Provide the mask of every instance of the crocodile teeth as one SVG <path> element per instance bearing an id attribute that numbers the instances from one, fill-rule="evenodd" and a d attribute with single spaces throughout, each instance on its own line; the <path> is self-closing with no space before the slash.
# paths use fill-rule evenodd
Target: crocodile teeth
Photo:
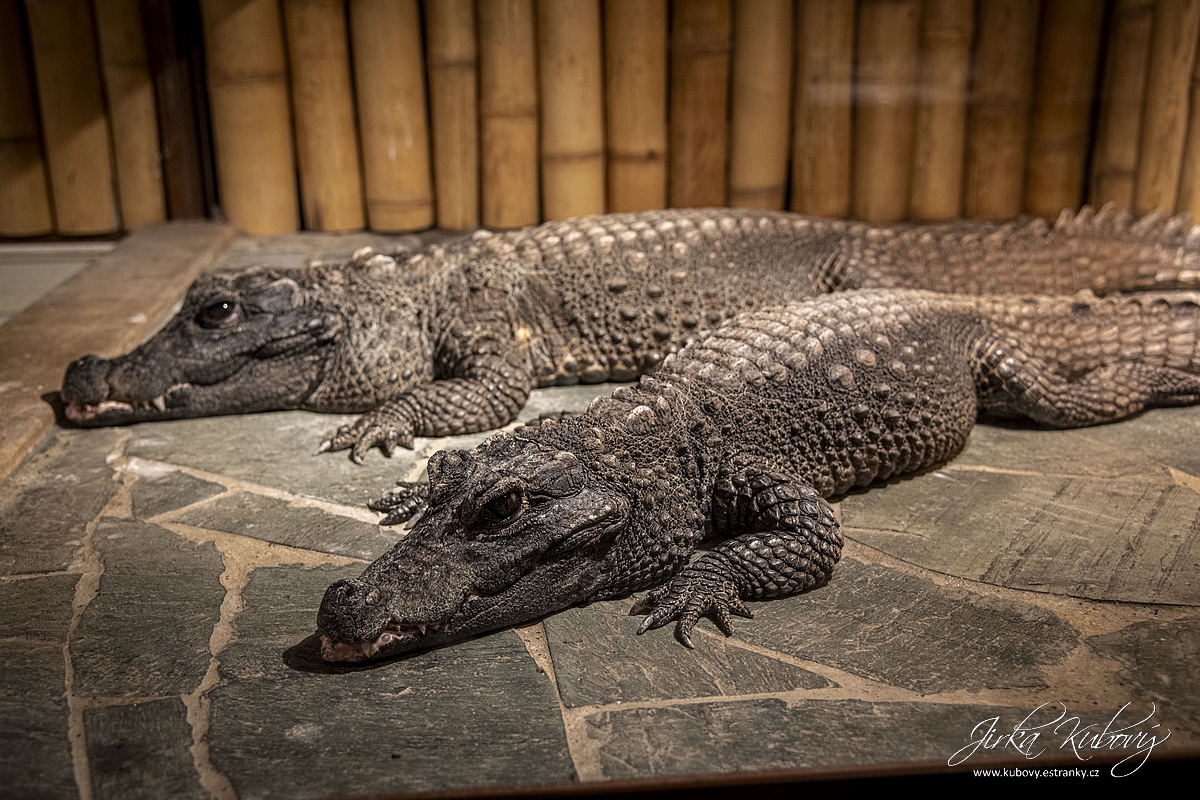
<path id="1" fill-rule="evenodd" d="M 424 625 L 418 625 L 417 628 L 422 636 L 426 634 L 426 626 Z"/>
<path id="2" fill-rule="evenodd" d="M 159 412 L 164 413 L 166 412 L 166 407 L 165 400 L 164 396 L 161 395 L 156 397 L 151 401 L 153 405 Z"/>

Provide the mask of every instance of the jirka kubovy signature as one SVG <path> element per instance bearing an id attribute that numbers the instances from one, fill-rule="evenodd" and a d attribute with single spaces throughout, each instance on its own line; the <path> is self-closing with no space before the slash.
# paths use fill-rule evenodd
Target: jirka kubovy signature
<path id="1" fill-rule="evenodd" d="M 954 766 L 964 763 L 979 751 L 997 751 L 1011 747 L 1028 759 L 1035 759 L 1056 745 L 1055 737 L 1063 737 L 1057 743 L 1057 750 L 1069 748 L 1080 761 L 1089 761 L 1099 752 L 1130 752 L 1112 767 L 1110 773 L 1113 777 L 1125 777 L 1134 773 L 1147 761 L 1154 748 L 1171 737 L 1171 730 L 1165 729 L 1166 735 L 1160 738 L 1159 723 L 1143 728 L 1155 715 L 1156 707 L 1152 702 L 1150 714 L 1135 722 L 1127 723 L 1121 718 L 1132 703 L 1124 704 L 1101 729 L 1098 722 L 1085 725 L 1079 716 L 1069 714 L 1065 702 L 1056 704 L 1061 709 L 1058 718 L 1042 723 L 1034 721 L 1041 711 L 1055 705 L 1048 702 L 1037 707 L 1008 732 L 1000 730 L 1000 715 L 985 719 L 971 730 L 969 743 L 951 756 L 946 764 Z"/>

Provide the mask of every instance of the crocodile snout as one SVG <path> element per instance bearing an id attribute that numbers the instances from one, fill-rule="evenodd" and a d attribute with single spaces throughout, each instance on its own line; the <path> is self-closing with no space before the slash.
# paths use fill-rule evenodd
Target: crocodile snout
<path id="1" fill-rule="evenodd" d="M 109 392 L 107 377 L 112 363 L 93 354 L 89 354 L 71 363 L 66 370 L 60 395 L 65 404 L 96 405 L 107 399 Z"/>

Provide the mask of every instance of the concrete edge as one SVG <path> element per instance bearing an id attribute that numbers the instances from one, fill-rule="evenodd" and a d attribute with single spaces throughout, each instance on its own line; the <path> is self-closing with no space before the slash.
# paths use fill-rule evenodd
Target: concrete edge
<path id="1" fill-rule="evenodd" d="M 178 221 L 151 226 L 132 233 L 56 289 L 0 326 L 0 447 L 0 482 L 5 481 L 30 452 L 40 445 L 55 424 L 55 411 L 42 396 L 57 389 L 68 363 L 90 352 L 110 357 L 132 348 L 165 323 L 174 305 L 187 286 L 227 249 L 239 232 L 229 224 L 205 221 Z"/>

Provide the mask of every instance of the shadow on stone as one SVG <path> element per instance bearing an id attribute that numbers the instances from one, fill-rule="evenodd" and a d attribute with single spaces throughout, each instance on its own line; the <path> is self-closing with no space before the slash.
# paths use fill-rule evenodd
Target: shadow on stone
<path id="1" fill-rule="evenodd" d="M 382 665 L 387 661 L 370 661 L 363 663 L 339 663 L 326 661 L 320 654 L 320 634 L 314 633 L 297 644 L 284 651 L 282 660 L 291 669 L 301 672 L 323 674 L 343 674 L 360 671 Z"/>
<path id="2" fill-rule="evenodd" d="M 65 407 L 58 391 L 43 393 L 39 398 L 50 406 L 55 416 L 56 424 L 62 427 L 75 427 L 67 419 L 65 415 Z"/>
<path id="3" fill-rule="evenodd" d="M 320 655 L 321 636 L 315 632 L 282 653 L 282 661 L 291 669 L 299 672 L 336 675 L 363 672 L 398 664 L 442 650 L 461 646 L 465 642 L 482 639 L 513 630 L 512 626 L 471 637 L 404 653 L 356 662 L 329 662 Z"/>

